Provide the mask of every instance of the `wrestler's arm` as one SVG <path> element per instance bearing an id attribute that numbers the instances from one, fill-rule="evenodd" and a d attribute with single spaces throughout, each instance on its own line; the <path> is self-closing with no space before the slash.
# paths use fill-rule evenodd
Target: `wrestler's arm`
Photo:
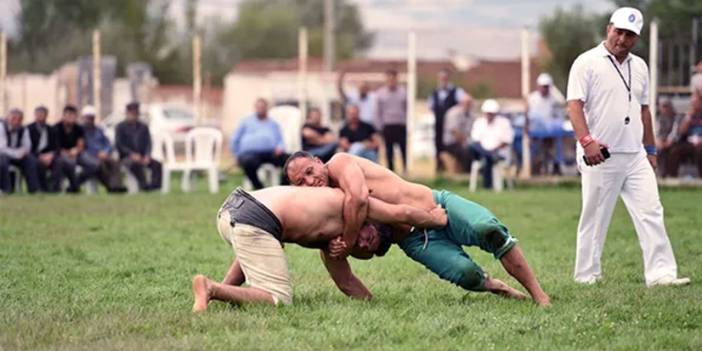
<path id="1" fill-rule="evenodd" d="M 332 259 L 326 251 L 320 250 L 321 259 L 335 284 L 344 294 L 352 298 L 365 300 L 369 300 L 372 298 L 372 294 L 364 285 L 353 273 L 347 259 Z"/>
<path id="2" fill-rule="evenodd" d="M 365 180 L 365 176 L 362 170 L 352 157 L 347 154 L 340 153 L 334 156 L 327 165 L 330 177 L 337 183 L 339 188 L 344 192 L 343 215 L 344 224 L 342 236 L 348 248 L 353 248 L 359 231 L 368 214 L 368 201 L 369 191 Z M 343 258 L 349 253 L 347 251 Z"/>
<path id="3" fill-rule="evenodd" d="M 227 273 L 222 282 L 222 284 L 228 285 L 239 286 L 243 284 L 245 280 L 245 277 L 242 270 L 238 259 L 235 259 L 229 269 Z"/>
<path id="4" fill-rule="evenodd" d="M 408 205 L 398 204 L 400 205 L 390 204 L 373 197 L 369 197 L 368 218 L 372 221 L 387 224 L 404 224 L 422 228 L 429 228 L 442 227 L 447 224 L 447 217 L 445 212 L 440 206 L 428 211 Z"/>

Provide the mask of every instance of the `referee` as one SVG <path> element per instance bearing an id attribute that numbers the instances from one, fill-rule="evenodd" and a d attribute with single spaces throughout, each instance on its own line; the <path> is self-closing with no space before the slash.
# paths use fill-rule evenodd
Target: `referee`
<path id="1" fill-rule="evenodd" d="M 654 170 L 657 160 L 649 104 L 648 67 L 644 60 L 630 52 L 638 40 L 644 21 L 640 10 L 623 6 L 613 13 L 607 28 L 605 41 L 577 57 L 570 70 L 567 91 L 568 109 L 578 143 L 577 150 L 578 168 L 582 175 L 582 208 L 577 234 L 577 242 L 574 278 L 577 283 L 592 284 L 602 278 L 600 261 L 608 228 L 617 197 L 621 196 L 632 219 L 636 230 L 643 256 L 645 280 L 647 286 L 664 285 L 681 285 L 690 283 L 689 278 L 677 278 L 677 266 L 671 245 L 664 226 L 663 209 L 659 196 Z"/>

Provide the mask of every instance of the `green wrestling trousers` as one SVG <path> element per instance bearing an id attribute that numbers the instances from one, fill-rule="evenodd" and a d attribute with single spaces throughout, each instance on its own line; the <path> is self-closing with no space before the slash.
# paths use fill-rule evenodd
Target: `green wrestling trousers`
<path id="1" fill-rule="evenodd" d="M 484 291 L 485 274 L 480 266 L 472 260 L 468 254 L 463 250 L 463 246 L 478 246 L 484 251 L 491 253 L 497 260 L 505 255 L 516 243 L 516 239 L 511 236 L 508 230 L 488 209 L 448 191 L 444 190 L 432 190 L 433 196 L 436 203 L 440 205 L 447 211 L 448 219 L 448 225 L 440 229 L 426 230 L 426 237 L 424 229 L 416 229 L 399 243 L 400 248 L 410 257 L 441 277 L 465 289 L 475 291 Z"/>

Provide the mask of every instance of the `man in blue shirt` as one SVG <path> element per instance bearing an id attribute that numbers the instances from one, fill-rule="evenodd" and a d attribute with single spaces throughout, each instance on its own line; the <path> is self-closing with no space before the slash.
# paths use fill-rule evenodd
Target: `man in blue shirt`
<path id="1" fill-rule="evenodd" d="M 126 189 L 122 183 L 122 175 L 120 171 L 119 163 L 111 157 L 113 149 L 109 140 L 104 133 L 102 129 L 96 126 L 95 121 L 96 110 L 92 105 L 87 105 L 82 108 L 82 113 L 85 142 L 85 150 L 87 157 L 98 169 L 96 176 L 109 192 L 126 192 Z"/>
<path id="2" fill-rule="evenodd" d="M 243 168 L 246 175 L 255 189 L 262 189 L 263 185 L 257 175 L 257 171 L 260 166 L 265 163 L 269 163 L 282 168 L 288 156 L 285 152 L 285 147 L 280 126 L 268 117 L 268 104 L 265 99 L 259 98 L 255 104 L 255 114 L 244 118 L 235 132 L 231 139 L 230 148 L 232 153 L 237 159 L 239 165 Z"/>

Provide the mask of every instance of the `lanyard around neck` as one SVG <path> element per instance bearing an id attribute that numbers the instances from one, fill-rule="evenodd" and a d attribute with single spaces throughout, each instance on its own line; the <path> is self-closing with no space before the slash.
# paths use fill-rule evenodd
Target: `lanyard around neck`
<path id="1" fill-rule="evenodd" d="M 610 55 L 607 56 L 610 61 L 619 75 L 623 83 L 626 88 L 627 89 L 629 102 L 631 102 L 631 69 L 630 60 L 627 61 L 628 69 L 628 85 L 622 73 Z"/>

